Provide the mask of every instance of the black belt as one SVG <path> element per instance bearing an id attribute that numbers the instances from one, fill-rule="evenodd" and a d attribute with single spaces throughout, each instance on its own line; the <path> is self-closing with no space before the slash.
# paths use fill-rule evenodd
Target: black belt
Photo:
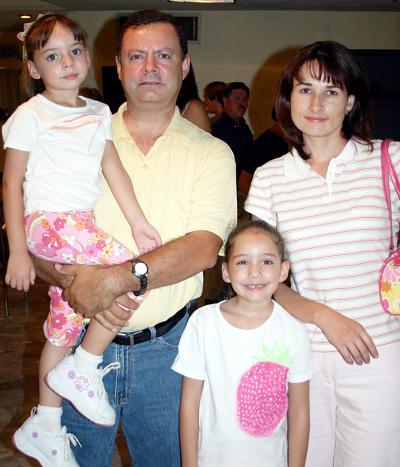
<path id="1" fill-rule="evenodd" d="M 150 340 L 154 335 L 149 328 L 145 328 L 145 329 L 132 332 L 126 332 L 118 333 L 113 340 L 113 344 L 114 343 L 121 345 L 133 345 L 145 342 Z M 173 328 L 186 314 L 188 312 L 192 312 L 196 307 L 196 300 L 192 300 L 175 314 L 167 320 L 158 324 L 154 325 L 155 332 L 155 336 L 159 337 L 163 335 Z"/>

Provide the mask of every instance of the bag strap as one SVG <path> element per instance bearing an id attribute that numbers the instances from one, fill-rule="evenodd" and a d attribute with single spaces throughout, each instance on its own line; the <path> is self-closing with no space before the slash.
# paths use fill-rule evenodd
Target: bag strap
<path id="1" fill-rule="evenodd" d="M 390 225 L 390 253 L 391 255 L 394 249 L 393 230 L 393 215 L 391 205 L 389 182 L 390 179 L 392 183 L 399 198 L 400 198 L 400 183 L 397 174 L 393 165 L 389 151 L 389 146 L 392 140 L 388 139 L 384 139 L 381 144 L 381 161 L 382 179 L 385 198 L 389 215 Z"/>

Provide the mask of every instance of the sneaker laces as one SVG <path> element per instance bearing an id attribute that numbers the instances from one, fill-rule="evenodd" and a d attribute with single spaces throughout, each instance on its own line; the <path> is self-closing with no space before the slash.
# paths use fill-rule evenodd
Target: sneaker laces
<path id="1" fill-rule="evenodd" d="M 56 437 L 64 446 L 64 458 L 67 462 L 68 461 L 72 460 L 73 456 L 70 446 L 71 442 L 75 448 L 78 444 L 81 449 L 83 447 L 76 436 L 70 433 L 67 433 L 67 429 L 65 425 L 61 430 L 59 434 L 56 435 Z"/>
<path id="2" fill-rule="evenodd" d="M 103 377 L 109 373 L 110 371 L 119 369 L 121 365 L 120 364 L 119 362 L 114 362 L 109 364 L 104 368 L 99 368 L 97 369 L 90 375 L 92 379 L 97 392 L 97 396 L 101 399 L 108 396 L 104 389 L 104 385 L 99 383 L 103 382 L 102 381 Z"/>

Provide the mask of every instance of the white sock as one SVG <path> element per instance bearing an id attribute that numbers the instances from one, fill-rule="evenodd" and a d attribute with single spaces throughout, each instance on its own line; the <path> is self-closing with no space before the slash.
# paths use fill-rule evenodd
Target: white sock
<path id="1" fill-rule="evenodd" d="M 37 413 L 39 423 L 44 430 L 52 432 L 57 432 L 61 430 L 61 425 L 62 407 L 52 407 L 48 406 L 38 405 L 36 415 Z"/>
<path id="2" fill-rule="evenodd" d="M 99 365 L 103 360 L 102 356 L 95 355 L 88 352 L 79 345 L 74 354 L 74 358 L 75 364 L 77 369 L 83 370 L 88 369 L 88 370 L 93 369 L 97 369 Z"/>

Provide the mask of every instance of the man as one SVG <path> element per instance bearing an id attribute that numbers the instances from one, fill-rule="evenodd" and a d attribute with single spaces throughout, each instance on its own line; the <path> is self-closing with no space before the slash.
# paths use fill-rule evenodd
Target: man
<path id="1" fill-rule="evenodd" d="M 256 169 L 273 159 L 282 156 L 288 152 L 288 147 L 283 137 L 283 132 L 280 124 L 277 120 L 275 108 L 273 106 L 271 113 L 271 117 L 274 122 L 273 126 L 265 130 L 248 148 L 243 160 L 238 185 L 239 189 L 242 193 L 247 194 L 249 190 L 254 173 Z"/>
<path id="2" fill-rule="evenodd" d="M 253 135 L 244 118 L 247 109 L 250 91 L 248 87 L 243 82 L 232 82 L 225 87 L 223 96 L 224 111 L 219 119 L 212 124 L 212 134 L 226 142 L 230 147 L 234 153 L 236 165 L 236 175 L 238 180 L 240 172 L 243 158 L 247 148 L 253 140 Z"/>
<path id="3" fill-rule="evenodd" d="M 63 294 L 77 312 L 93 317 L 110 329 L 119 324 L 127 325 L 108 348 L 103 357 L 103 368 L 116 361 L 121 367 L 106 376 L 104 382 L 110 401 L 116 410 L 117 422 L 112 428 L 100 428 L 80 416 L 69 404 L 65 404 L 63 422 L 82 444 L 82 449 L 74 448 L 75 457 L 81 467 L 111 466 L 118 426 L 121 421 L 134 467 L 176 467 L 180 466 L 178 419 L 181 379 L 170 367 L 176 355 L 178 343 L 194 299 L 201 295 L 203 270 L 213 266 L 228 230 L 235 224 L 236 205 L 233 156 L 227 146 L 183 119 L 175 105 L 180 86 L 189 69 L 190 61 L 185 40 L 169 15 L 151 10 L 134 13 L 128 18 L 117 44 L 117 68 L 127 99 L 113 119 L 113 139 L 122 161 L 132 179 L 137 197 L 148 219 L 161 234 L 163 246 L 133 261 L 112 267 L 74 266 L 59 267 L 58 278 L 64 286 L 72 282 Z M 107 187 L 96 211 L 99 225 L 136 252 L 130 228 Z M 128 300 L 125 294 L 130 291 L 143 294 L 146 289 L 150 291 L 131 318 L 131 311 L 138 305 Z M 41 267 L 42 277 L 50 274 L 52 281 L 55 277 L 49 266 Z"/>
<path id="4" fill-rule="evenodd" d="M 227 83 L 220 81 L 214 81 L 209 83 L 205 86 L 203 94 L 204 96 L 204 105 L 207 112 L 209 113 L 211 124 L 215 123 L 223 112 L 223 92 Z"/>

